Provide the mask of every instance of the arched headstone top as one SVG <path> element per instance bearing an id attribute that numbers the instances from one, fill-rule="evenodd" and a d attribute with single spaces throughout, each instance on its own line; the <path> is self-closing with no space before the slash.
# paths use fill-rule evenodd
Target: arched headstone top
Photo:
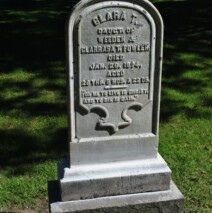
<path id="1" fill-rule="evenodd" d="M 96 139 L 113 135 L 111 138 L 118 136 L 150 134 L 158 135 L 159 106 L 160 96 L 161 66 L 162 62 L 163 24 L 160 14 L 152 4 L 148 1 L 115 1 L 83 0 L 77 4 L 69 18 L 68 25 L 68 47 L 69 93 L 71 101 L 70 104 L 70 141 L 75 142 L 83 141 L 92 137 Z M 80 123 L 84 123 L 90 130 L 86 132 Z M 97 113 L 98 119 L 94 116 L 92 120 L 91 113 Z M 83 120 L 82 114 L 88 114 Z M 131 113 L 132 109 L 139 114 Z M 139 117 L 144 117 L 140 121 Z"/>
<path id="2" fill-rule="evenodd" d="M 122 4 L 123 3 L 130 3 L 135 5 L 136 6 L 140 6 L 144 8 L 145 8 L 145 10 L 149 12 L 154 19 L 157 24 L 157 25 L 161 25 L 159 27 L 163 28 L 163 21 L 161 16 L 159 12 L 156 8 L 150 1 L 146 0 L 131 0 L 130 2 L 126 0 L 113 1 L 107 0 L 82 0 L 77 4 L 76 4 L 71 13 L 68 22 L 69 20 L 69 24 L 73 24 L 75 21 L 75 20 L 83 10 L 90 6 L 92 6 L 99 3 L 103 4 L 108 3 L 111 5 L 118 3 Z"/>

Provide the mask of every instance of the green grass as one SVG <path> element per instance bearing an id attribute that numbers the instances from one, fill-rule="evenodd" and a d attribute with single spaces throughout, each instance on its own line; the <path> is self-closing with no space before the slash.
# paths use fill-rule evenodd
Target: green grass
<path id="1" fill-rule="evenodd" d="M 0 2 L 0 34 L 2 38 L 0 42 L 0 185 L 0 209 L 15 209 L 35 205 L 38 199 L 47 199 L 47 180 L 57 180 L 57 162 L 63 157 L 68 155 L 67 134 L 66 87 L 64 26 L 67 15 L 76 1 L 71 3 L 67 0 L 53 1 L 38 1 L 34 0 L 28 1 L 5 1 Z M 153 1 L 163 16 L 165 28 L 164 59 L 161 104 L 160 139 L 159 151 L 165 159 L 172 170 L 172 177 L 186 198 L 185 208 L 186 212 L 212 212 L 212 116 L 212 70 L 210 31 L 211 25 L 210 0 L 176 1 L 164 0 Z"/>

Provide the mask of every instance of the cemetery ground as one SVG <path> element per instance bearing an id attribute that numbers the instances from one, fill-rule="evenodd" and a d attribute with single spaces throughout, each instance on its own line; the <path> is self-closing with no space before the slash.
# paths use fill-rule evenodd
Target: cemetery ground
<path id="1" fill-rule="evenodd" d="M 65 51 L 65 22 L 68 14 L 77 1 L 62 0 L 58 1 L 47 1 L 25 0 L 15 1 L 1 0 L 0 5 L 0 122 L 0 212 L 4 211 L 27 212 L 48 212 L 47 180 L 57 180 L 57 163 L 68 154 L 66 90 Z M 160 136 L 159 151 L 167 162 L 172 171 L 172 178 L 185 197 L 185 212 L 212 212 L 212 91 L 211 33 L 212 19 L 210 11 L 211 7 L 211 0 L 184 0 L 180 1 L 162 0 L 152 1 L 161 13 L 164 20 L 165 30 L 164 57 L 161 102 Z"/>

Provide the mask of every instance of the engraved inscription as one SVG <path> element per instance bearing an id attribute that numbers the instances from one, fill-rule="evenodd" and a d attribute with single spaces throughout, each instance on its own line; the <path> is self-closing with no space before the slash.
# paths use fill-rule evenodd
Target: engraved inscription
<path id="1" fill-rule="evenodd" d="M 113 27 L 111 28 L 98 28 L 97 30 L 97 34 L 100 35 L 123 35 L 124 33 L 124 28 L 122 27 Z"/>
<path id="2" fill-rule="evenodd" d="M 141 44 L 137 45 L 135 44 L 133 45 L 117 45 L 113 46 L 109 45 L 105 46 L 85 46 L 81 47 L 81 53 L 84 54 L 96 54 L 119 53 L 130 53 L 130 52 L 134 53 L 145 52 L 149 52 L 150 50 L 150 45 L 148 44 Z"/>
<path id="3" fill-rule="evenodd" d="M 117 11 L 108 12 L 102 15 L 103 14 L 101 14 L 97 16 L 92 19 L 93 25 L 96 26 L 106 22 L 115 21 L 122 20 L 120 21 L 125 21 L 126 19 L 126 13 L 125 11 L 121 11 L 121 13 L 118 9 Z"/>
<path id="4" fill-rule="evenodd" d="M 89 112 L 97 109 L 104 112 L 105 116 L 99 119 L 99 127 L 111 127 L 115 133 L 121 128 L 129 126 L 132 122 L 126 112 L 130 109 L 140 110 L 151 102 L 151 95 L 153 91 L 151 91 L 151 54 L 152 48 L 151 43 L 154 36 L 151 25 L 146 16 L 140 11 L 119 6 L 111 8 L 101 8 L 86 15 L 79 25 L 82 31 L 79 35 L 80 44 L 79 49 L 80 60 L 79 65 L 80 70 L 79 87 L 79 96 L 80 106 Z M 89 29 L 91 39 L 89 39 L 85 29 Z"/>
<path id="5" fill-rule="evenodd" d="M 100 37 L 97 38 L 98 44 L 116 44 L 125 43 L 125 37 L 123 36 L 109 36 L 103 37 L 102 38 Z"/>

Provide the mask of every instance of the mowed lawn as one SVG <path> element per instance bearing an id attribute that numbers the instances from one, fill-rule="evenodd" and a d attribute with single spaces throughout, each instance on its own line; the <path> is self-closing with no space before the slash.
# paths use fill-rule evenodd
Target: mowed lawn
<path id="1" fill-rule="evenodd" d="M 0 5 L 0 150 L 0 211 L 11 210 L 32 209 L 36 212 L 41 203 L 47 203 L 47 180 L 57 180 L 57 164 L 61 158 L 68 156 L 66 84 L 65 55 L 65 22 L 68 14 L 77 1 L 62 0 L 58 1 L 14 0 L 1 0 Z M 211 38 L 212 34 L 210 30 L 212 25 L 211 0 L 184 0 L 180 1 L 168 0 L 155 0 L 154 3 L 164 18 L 165 32 L 163 75 L 161 101 L 160 138 L 159 151 L 172 170 L 172 178 L 186 198 L 185 206 L 185 212 L 212 212 L 212 67 Z"/>

